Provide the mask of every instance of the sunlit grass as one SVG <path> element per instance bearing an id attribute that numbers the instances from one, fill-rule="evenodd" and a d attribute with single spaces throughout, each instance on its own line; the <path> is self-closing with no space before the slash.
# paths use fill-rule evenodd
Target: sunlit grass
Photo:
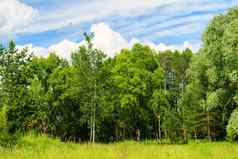
<path id="1" fill-rule="evenodd" d="M 185 145 L 160 145 L 155 142 L 141 142 L 141 143 L 130 141 L 111 144 L 85 144 L 63 143 L 56 139 L 50 139 L 45 136 L 28 136 L 23 137 L 20 143 L 15 148 L 11 150 L 7 149 L 0 149 L 0 158 L 7 159 L 238 159 L 238 144 L 234 143 L 224 142 L 193 142 L 189 144 Z"/>

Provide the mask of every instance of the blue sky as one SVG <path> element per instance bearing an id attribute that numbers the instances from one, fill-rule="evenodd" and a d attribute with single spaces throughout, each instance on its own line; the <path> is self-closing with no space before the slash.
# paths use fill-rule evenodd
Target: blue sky
<path id="1" fill-rule="evenodd" d="M 220 13 L 223 13 L 232 7 L 238 5 L 238 0 L 154 0 L 68 0 L 0 0 L 0 18 L 4 19 L 0 22 L 0 32 L 1 42 L 4 43 L 10 39 L 14 39 L 18 45 L 22 45 L 31 44 L 36 47 L 47 48 L 59 43 L 66 39 L 70 42 L 77 43 L 82 40 L 82 32 L 87 31 L 92 31 L 92 25 L 96 25 L 101 23 L 105 24 L 106 29 L 98 30 L 104 32 L 99 35 L 109 34 L 104 30 L 111 30 L 114 38 L 120 36 L 121 40 L 126 40 L 128 43 L 133 40 L 158 45 L 162 43 L 166 45 L 181 46 L 184 42 L 188 42 L 197 49 L 201 43 L 201 36 L 204 29 L 213 16 Z M 4 6 L 12 11 L 3 12 Z M 12 22 L 7 16 L 8 12 L 12 17 Z M 100 40 L 107 40 L 106 37 Z"/>

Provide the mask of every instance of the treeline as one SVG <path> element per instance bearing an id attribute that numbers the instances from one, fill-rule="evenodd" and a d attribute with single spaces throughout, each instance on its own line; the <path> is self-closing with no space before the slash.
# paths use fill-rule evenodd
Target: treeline
<path id="1" fill-rule="evenodd" d="M 208 26 L 203 35 L 203 45 L 199 52 L 194 54 L 188 49 L 181 51 L 172 51 L 158 52 L 144 45 L 136 44 L 130 49 L 124 49 L 113 58 L 109 58 L 101 51 L 93 47 L 92 41 L 93 35 L 85 34 L 86 45 L 73 52 L 70 61 L 62 59 L 52 52 L 47 58 L 34 56 L 26 49 L 18 50 L 14 42 L 10 42 L 8 47 L 0 47 L 0 106 L 1 110 L 0 117 L 0 138 L 19 132 L 24 133 L 32 130 L 58 137 L 65 141 L 93 141 L 105 142 L 132 139 L 136 140 L 151 139 L 161 139 L 174 143 L 187 143 L 189 139 L 223 140 L 227 138 L 233 140 L 237 138 L 238 130 L 238 8 L 234 8 L 225 14 L 216 16 Z"/>

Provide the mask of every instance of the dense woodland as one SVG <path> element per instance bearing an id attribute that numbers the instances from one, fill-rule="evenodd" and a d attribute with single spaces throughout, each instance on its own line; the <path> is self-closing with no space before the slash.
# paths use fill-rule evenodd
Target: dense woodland
<path id="1" fill-rule="evenodd" d="M 136 140 L 155 139 L 172 143 L 187 143 L 189 139 L 226 140 L 224 139 L 234 140 L 238 139 L 238 8 L 234 8 L 225 14 L 214 17 L 204 32 L 202 40 L 202 48 L 195 54 L 189 49 L 182 51 L 169 51 L 159 52 L 141 44 L 136 44 L 130 49 L 124 49 L 112 58 L 107 57 L 102 51 L 94 48 L 92 42 L 93 34 L 84 34 L 87 45 L 81 46 L 77 51 L 73 52 L 70 60 L 65 60 L 52 53 L 47 57 L 36 57 L 28 49 L 18 50 L 14 42 L 10 42 L 8 47 L 0 47 L 0 126 L 0 140 L 13 138 L 14 134 L 22 134 L 32 131 L 40 133 L 45 133 L 52 137 L 58 137 L 65 141 L 74 141 L 109 142 L 125 140 Z"/>

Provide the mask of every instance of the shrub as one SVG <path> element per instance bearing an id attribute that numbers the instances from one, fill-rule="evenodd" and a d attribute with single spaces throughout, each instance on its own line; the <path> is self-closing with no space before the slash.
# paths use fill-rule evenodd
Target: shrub
<path id="1" fill-rule="evenodd" d="M 231 115 L 227 126 L 227 138 L 231 141 L 237 140 L 238 138 L 238 109 L 235 109 Z"/>
<path id="2" fill-rule="evenodd" d="M 7 113 L 7 108 L 5 105 L 0 111 L 0 145 L 1 147 L 5 147 L 10 148 L 17 143 L 17 135 L 13 134 L 9 134 L 8 130 L 7 115 L 6 117 Z"/>

